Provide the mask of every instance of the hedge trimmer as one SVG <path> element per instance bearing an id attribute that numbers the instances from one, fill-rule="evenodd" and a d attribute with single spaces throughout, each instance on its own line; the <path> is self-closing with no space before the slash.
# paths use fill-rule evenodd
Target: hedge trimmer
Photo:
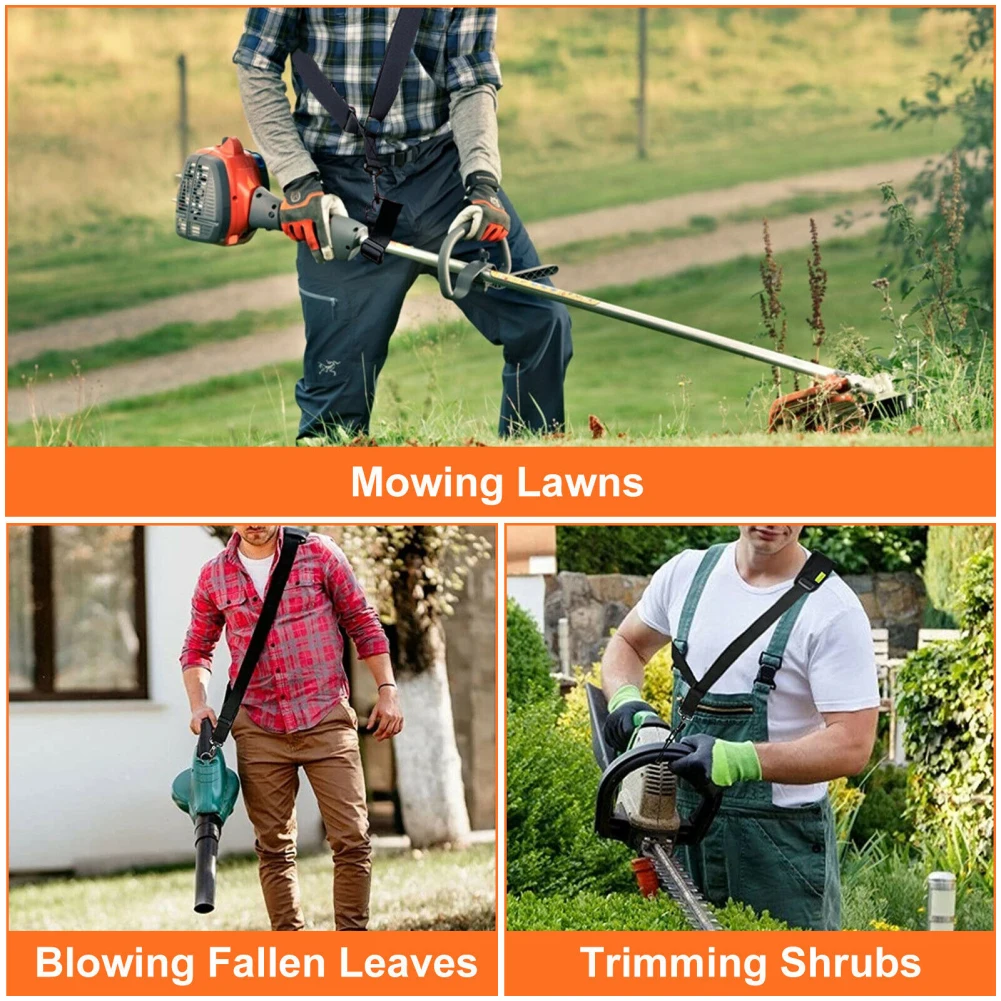
<path id="1" fill-rule="evenodd" d="M 672 760 L 666 751 L 673 738 L 673 731 L 661 722 L 637 727 L 628 750 L 617 757 L 602 737 L 608 707 L 603 691 L 588 683 L 587 692 L 594 755 L 602 771 L 596 802 L 595 829 L 599 836 L 624 842 L 638 852 L 640 857 L 632 863 L 641 892 L 647 897 L 663 890 L 679 907 L 694 930 L 720 930 L 720 926 L 701 894 L 674 854 L 675 846 L 698 843 L 705 836 L 720 807 L 722 792 L 713 786 L 702 791 L 702 799 L 690 818 L 681 817 L 677 805 L 677 779 L 669 766 Z"/>
<path id="2" fill-rule="evenodd" d="M 816 384 L 772 401 L 768 419 L 769 431 L 796 426 L 808 430 L 838 430 L 865 425 L 866 421 L 898 415 L 913 406 L 913 396 L 895 390 L 891 374 L 883 372 L 868 376 L 836 369 L 543 283 L 539 280 L 554 275 L 558 269 L 551 265 L 512 273 L 510 253 L 505 240 L 502 245 L 504 262 L 500 267 L 491 262 L 485 250 L 472 262 L 451 258 L 454 247 L 468 236 L 461 228 L 450 231 L 436 254 L 389 239 L 386 232 L 370 234 L 366 225 L 343 216 L 330 216 L 335 260 L 350 260 L 360 253 L 378 263 L 386 253 L 421 264 L 437 274 L 444 298 L 461 299 L 474 288 L 509 288 L 691 341 L 812 377 Z M 175 215 L 175 232 L 184 239 L 229 246 L 247 242 L 257 229 L 280 230 L 280 200 L 269 191 L 266 167 L 259 154 L 245 150 L 238 139 L 226 137 L 220 145 L 202 149 L 189 156 L 181 173 Z"/>

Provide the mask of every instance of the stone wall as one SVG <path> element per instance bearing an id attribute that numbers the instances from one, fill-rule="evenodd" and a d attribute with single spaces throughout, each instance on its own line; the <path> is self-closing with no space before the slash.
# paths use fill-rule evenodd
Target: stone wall
<path id="1" fill-rule="evenodd" d="M 564 616 L 569 619 L 571 664 L 587 665 L 600 660 L 610 635 L 640 598 L 648 582 L 649 577 L 614 574 L 591 576 L 579 573 L 566 572 L 546 578 L 545 637 L 554 658 L 558 657 L 557 621 Z M 900 657 L 916 646 L 925 603 L 925 593 L 922 581 L 915 573 L 900 572 L 845 576 L 844 580 L 859 597 L 873 627 L 888 629 L 891 658 Z"/>

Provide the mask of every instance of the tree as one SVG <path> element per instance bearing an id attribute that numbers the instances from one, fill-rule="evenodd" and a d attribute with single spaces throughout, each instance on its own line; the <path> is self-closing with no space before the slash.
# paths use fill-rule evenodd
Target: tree
<path id="1" fill-rule="evenodd" d="M 489 553 L 491 545 L 481 537 L 456 526 L 353 526 L 344 528 L 341 543 L 359 579 L 374 598 L 383 620 L 395 625 L 397 644 L 395 672 L 406 725 L 393 742 L 404 827 L 414 847 L 463 842 L 470 828 L 454 727 L 446 664 L 444 617 L 451 614 L 469 569 Z"/>

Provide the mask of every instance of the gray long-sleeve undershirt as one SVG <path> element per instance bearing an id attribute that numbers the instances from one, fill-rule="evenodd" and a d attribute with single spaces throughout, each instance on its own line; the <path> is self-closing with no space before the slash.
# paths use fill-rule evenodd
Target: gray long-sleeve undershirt
<path id="1" fill-rule="evenodd" d="M 314 161 L 304 146 L 294 121 L 283 78 L 269 71 L 237 65 L 238 84 L 245 114 L 256 147 L 264 158 L 269 170 L 282 187 L 301 177 L 318 171 Z M 450 122 L 460 161 L 460 170 L 463 181 L 473 171 L 488 171 L 500 181 L 501 167 L 497 131 L 497 90 L 491 83 L 455 90 L 450 96 Z"/>

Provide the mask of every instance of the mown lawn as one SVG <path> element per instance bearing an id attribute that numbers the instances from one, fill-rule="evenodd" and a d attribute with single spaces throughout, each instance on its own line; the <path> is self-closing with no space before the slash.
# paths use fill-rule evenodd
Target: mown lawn
<path id="1" fill-rule="evenodd" d="M 575 354 L 568 373 L 567 394 L 571 438 L 589 442 L 588 417 L 595 414 L 608 428 L 607 442 L 703 444 L 713 441 L 760 444 L 768 399 L 761 386 L 771 376 L 767 366 L 698 345 L 577 310 L 573 311 Z M 500 390 L 501 354 L 464 321 L 395 337 L 379 388 L 373 419 L 373 433 L 382 443 L 494 441 Z M 111 404 L 89 414 L 75 443 L 115 445 L 240 444 L 292 444 L 298 417 L 293 394 L 301 364 L 294 362 L 275 368 L 210 381 L 154 396 Z M 602 298 L 746 341 L 760 341 L 758 260 L 746 257 L 725 264 L 597 293 Z M 830 280 L 824 312 L 832 347 L 842 326 L 852 326 L 869 338 L 873 348 L 887 348 L 891 333 L 880 317 L 881 298 L 869 285 L 884 270 L 876 236 L 828 243 L 822 253 Z M 786 273 L 783 297 L 789 316 L 789 352 L 807 357 L 812 354 L 805 252 L 779 255 Z M 935 442 L 988 444 L 989 434 L 971 435 L 972 427 L 950 424 Z M 30 425 L 12 427 L 10 444 L 33 444 L 36 438 Z M 901 443 L 901 437 L 870 433 L 850 439 Z M 906 444 L 931 444 L 927 435 L 908 435 Z M 786 392 L 792 389 L 791 377 L 785 376 Z"/>
<path id="2" fill-rule="evenodd" d="M 947 70 L 965 21 L 960 15 L 914 9 L 650 9 L 648 157 L 638 160 L 635 149 L 636 8 L 516 8 L 500 10 L 498 46 L 505 80 L 499 107 L 506 187 L 528 220 L 697 190 L 947 150 L 958 134 L 949 120 L 890 133 L 871 130 L 877 108 L 921 95 L 927 70 Z M 12 10 L 8 20 L 9 109 L 8 322 L 11 331 L 132 304 L 177 292 L 285 270 L 291 257 L 263 239 L 228 253 L 184 243 L 173 236 L 170 204 L 180 159 L 176 121 L 176 57 L 183 51 L 189 66 L 192 147 L 218 142 L 223 135 L 247 135 L 230 58 L 241 29 L 242 9 L 37 8 Z"/>
<path id="3" fill-rule="evenodd" d="M 135 872 L 107 877 L 47 880 L 11 887 L 9 897 L 9 927 L 13 930 L 265 930 L 269 927 L 257 874 L 257 859 L 228 859 L 219 863 L 216 909 L 211 915 L 197 915 L 192 911 L 193 870 L 187 868 Z M 370 927 L 376 930 L 486 930 L 495 927 L 495 846 L 479 845 L 463 850 L 418 852 L 374 858 Z M 299 858 L 299 873 L 303 907 L 307 929 L 332 929 L 331 858 L 326 852 Z"/>

